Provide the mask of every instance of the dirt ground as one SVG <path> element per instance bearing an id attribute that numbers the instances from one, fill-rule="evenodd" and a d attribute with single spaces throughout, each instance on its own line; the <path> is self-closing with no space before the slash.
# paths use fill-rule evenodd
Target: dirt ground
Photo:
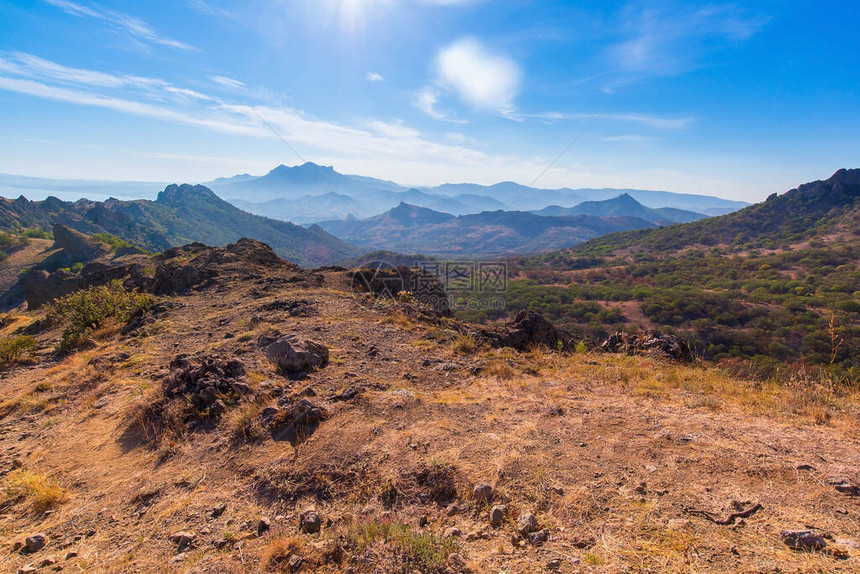
<path id="1" fill-rule="evenodd" d="M 860 498 L 834 486 L 859 481 L 858 408 L 854 395 L 823 392 L 814 380 L 783 388 L 737 380 L 704 366 L 675 365 L 652 358 L 485 348 L 449 321 L 416 314 L 408 304 L 382 303 L 353 294 L 344 270 L 310 271 L 247 266 L 224 270 L 217 278 L 183 295 L 165 296 L 132 330 L 104 327 L 87 347 L 62 358 L 54 354 L 58 328 L 37 332 L 42 349 L 38 363 L 6 369 L 0 380 L 0 569 L 9 573 L 30 564 L 39 572 L 255 572 L 267 571 L 344 572 L 855 572 L 860 570 Z M 166 419 L 169 403 L 160 403 L 172 360 L 180 354 L 244 363 L 243 381 L 252 389 L 219 417 L 196 420 L 186 415 L 179 430 L 147 426 L 147 419 Z M 273 330 L 320 342 L 329 348 L 330 364 L 305 376 L 282 377 L 257 345 L 258 336 Z M 281 400 L 305 398 L 328 413 L 325 420 L 288 437 L 260 420 L 262 409 Z M 812 528 L 826 536 L 826 548 L 812 552 L 791 550 L 780 538 L 781 530 Z M 517 518 L 532 512 L 547 540 L 517 534 Z M 320 533 L 301 533 L 300 515 L 313 507 L 322 520 Z M 720 519 L 759 504 L 762 509 L 729 525 L 718 524 L 695 511 L 707 511 Z M 14 490 L 11 481 L 26 472 L 38 478 L 31 497 Z M 46 546 L 30 554 L 15 545 L 36 532 L 46 535 Z M 4 329 L 4 337 L 45 313 L 36 311 L 19 316 Z M 474 500 L 473 487 L 480 482 L 492 486 L 491 500 Z M 506 505 L 500 526 L 489 524 L 494 505 Z M 171 537 L 178 532 L 189 533 L 190 545 Z"/>

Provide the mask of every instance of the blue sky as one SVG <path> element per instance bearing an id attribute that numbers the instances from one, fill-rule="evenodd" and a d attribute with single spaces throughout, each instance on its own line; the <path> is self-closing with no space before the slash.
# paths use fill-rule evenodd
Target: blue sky
<path id="1" fill-rule="evenodd" d="M 474 0 L 177 0 L 173 2 L 101 0 L 0 0 L 0 172 L 41 177 L 157 181 L 201 181 L 246 172 L 261 175 L 276 165 L 313 161 L 342 171 L 420 185 L 468 181 L 486 183 L 510 180 L 542 187 L 631 187 L 708 194 L 753 201 L 860 163 L 860 44 L 858 11 L 850 2 L 758 1 L 707 4 L 688 2 L 554 2 Z"/>

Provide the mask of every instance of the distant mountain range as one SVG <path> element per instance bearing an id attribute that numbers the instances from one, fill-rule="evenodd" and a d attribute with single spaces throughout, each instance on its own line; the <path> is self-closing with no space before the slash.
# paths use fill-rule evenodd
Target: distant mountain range
<path id="1" fill-rule="evenodd" d="M 676 223 L 686 223 L 706 218 L 703 214 L 690 211 L 666 207 L 660 208 L 649 208 L 636 201 L 630 194 L 624 193 L 615 198 L 601 201 L 587 201 L 569 208 L 551 206 L 532 212 L 538 215 L 555 216 L 590 215 L 600 217 L 612 217 L 616 216 L 635 217 L 657 225 L 670 225 Z"/>
<path id="2" fill-rule="evenodd" d="M 363 176 L 342 174 L 327 166 L 306 163 L 291 167 L 281 165 L 262 176 L 243 174 L 217 179 L 203 184 L 234 205 L 252 213 L 299 224 L 310 224 L 326 220 L 351 218 L 362 219 L 384 212 L 402 203 L 424 207 L 455 215 L 475 214 L 486 211 L 539 211 L 549 207 L 567 209 L 588 201 L 602 201 L 626 194 L 648 208 L 681 210 L 709 216 L 725 214 L 742 208 L 750 204 L 707 196 L 634 189 L 540 189 L 509 182 L 503 182 L 488 186 L 468 183 L 449 183 L 434 187 L 407 187 L 394 182 Z M 57 197 L 70 202 L 84 197 L 92 200 L 123 199 L 155 199 L 158 192 L 166 187 L 166 182 L 123 182 L 49 179 L 0 174 L 0 195 L 11 198 L 22 195 L 32 198 Z M 577 215 L 572 213 L 553 213 L 553 215 Z M 657 221 L 676 221 L 671 217 Z"/>
<path id="3" fill-rule="evenodd" d="M 574 206 L 586 201 L 600 201 L 626 194 L 649 208 L 682 210 L 705 216 L 725 214 L 745 207 L 748 203 L 707 196 L 632 189 L 540 189 L 509 182 L 487 186 L 467 183 L 449 184 L 424 188 L 408 188 L 393 182 L 366 177 L 342 174 L 329 167 L 306 163 L 295 167 L 279 166 L 263 176 L 256 177 L 245 174 L 211 181 L 206 184 L 221 196 L 245 210 L 298 223 L 310 223 L 336 219 L 365 219 L 404 203 L 456 215 L 474 214 L 486 211 L 536 211 L 552 206 Z M 674 218 L 664 213 L 660 221 L 689 221 L 689 215 L 675 214 Z"/>
<path id="4" fill-rule="evenodd" d="M 247 213 L 221 199 L 205 186 L 169 185 L 154 200 L 122 201 L 113 198 L 103 202 L 87 200 L 68 202 L 53 197 L 34 202 L 23 197 L 13 200 L 0 200 L 0 228 L 41 227 L 49 230 L 57 222 L 88 234 L 107 232 L 152 251 L 161 251 L 170 247 L 199 241 L 212 245 L 225 245 L 244 237 L 257 239 L 269 244 L 281 257 L 305 266 L 323 265 L 358 255 L 360 249 L 328 234 L 318 226 L 307 228 L 290 223 Z"/>
<path id="5" fill-rule="evenodd" d="M 580 214 L 564 216 L 545 216 L 527 212 L 498 210 L 458 216 L 404 203 L 382 214 L 365 219 L 333 220 L 318 223 L 319 227 L 334 235 L 359 246 L 371 249 L 404 252 L 419 252 L 442 257 L 496 256 L 505 254 L 534 252 L 573 246 L 588 239 L 616 231 L 656 227 L 654 223 L 641 218 L 622 215 L 617 207 L 618 199 L 595 203 L 591 211 L 595 214 Z M 615 214 L 605 217 L 598 215 L 602 203 Z M 636 211 L 646 209 L 632 199 L 631 208 Z"/>

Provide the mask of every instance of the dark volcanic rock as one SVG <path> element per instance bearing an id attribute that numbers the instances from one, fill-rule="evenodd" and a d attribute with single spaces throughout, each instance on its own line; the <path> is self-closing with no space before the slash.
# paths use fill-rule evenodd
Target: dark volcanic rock
<path id="1" fill-rule="evenodd" d="M 633 335 L 621 332 L 615 333 L 601 343 L 600 347 L 603 351 L 613 353 L 625 353 L 629 355 L 658 355 L 678 361 L 688 362 L 693 360 L 693 356 L 689 346 L 686 342 L 673 335 L 660 334 L 660 332 L 651 330 L 637 333 Z"/>
<path id="2" fill-rule="evenodd" d="M 544 346 L 551 350 L 568 351 L 574 346 L 572 337 L 569 333 L 557 328 L 540 314 L 532 310 L 521 310 L 513 320 L 500 330 L 484 329 L 480 331 L 480 336 L 495 347 L 510 347 L 524 352 L 535 346 Z"/>

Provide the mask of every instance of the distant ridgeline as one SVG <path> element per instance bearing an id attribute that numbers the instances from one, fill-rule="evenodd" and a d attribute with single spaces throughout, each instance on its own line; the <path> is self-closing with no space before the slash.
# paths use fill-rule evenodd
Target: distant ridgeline
<path id="1" fill-rule="evenodd" d="M 506 314 L 533 307 L 584 338 L 596 339 L 616 330 L 654 328 L 686 335 L 705 357 L 730 362 L 741 361 L 765 374 L 805 364 L 835 368 L 836 372 L 860 380 L 860 169 L 838 171 L 829 180 L 813 182 L 732 214 L 664 228 L 617 233 L 597 238 L 570 249 L 538 256 L 510 259 L 510 277 L 526 276 L 509 284 Z M 503 312 L 479 311 L 467 313 L 472 320 L 492 319 Z"/>
<path id="2" fill-rule="evenodd" d="M 0 199 L 0 229 L 40 228 L 49 229 L 57 222 L 87 234 L 108 233 L 151 251 L 161 251 L 171 247 L 197 242 L 213 245 L 225 245 L 244 237 L 260 240 L 270 245 L 281 257 L 304 266 L 324 265 L 358 255 L 361 250 L 329 234 L 316 225 L 308 228 L 247 213 L 221 199 L 204 186 L 170 185 L 160 192 L 155 201 L 145 200 L 123 201 L 112 199 L 102 202 L 86 200 L 67 202 L 51 197 L 43 201 L 30 201 L 23 197 L 14 200 Z"/>

